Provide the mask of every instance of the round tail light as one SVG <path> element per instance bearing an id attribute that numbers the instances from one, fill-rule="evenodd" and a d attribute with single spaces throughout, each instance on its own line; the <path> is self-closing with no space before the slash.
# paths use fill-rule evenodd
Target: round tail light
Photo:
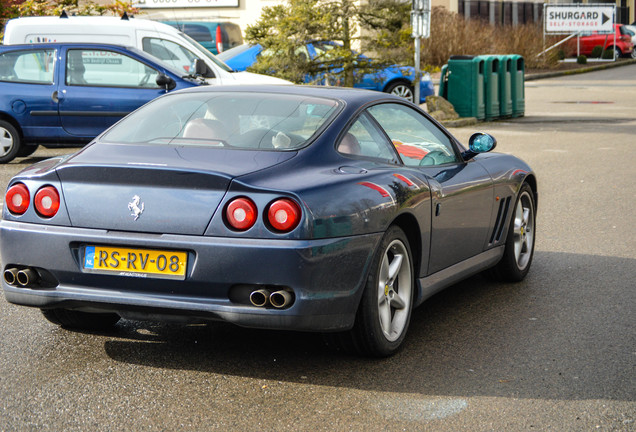
<path id="1" fill-rule="evenodd" d="M 28 188 L 22 183 L 16 183 L 8 189 L 5 198 L 5 202 L 8 208 L 11 213 L 17 215 L 21 215 L 25 213 L 29 206 L 30 196 Z"/>
<path id="2" fill-rule="evenodd" d="M 60 205 L 60 199 L 58 191 L 52 186 L 46 186 L 39 189 L 34 198 L 34 204 L 37 212 L 41 217 L 51 218 L 58 212 Z"/>
<path id="3" fill-rule="evenodd" d="M 272 202 L 269 206 L 267 214 L 269 223 L 276 231 L 283 232 L 288 232 L 294 229 L 299 223 L 301 216 L 301 211 L 299 205 L 295 202 L 289 199 L 283 198 Z"/>
<path id="4" fill-rule="evenodd" d="M 225 213 L 226 220 L 231 228 L 240 231 L 244 231 L 249 229 L 255 224 L 257 216 L 257 209 L 255 203 L 248 198 L 242 197 L 233 200 L 227 205 Z"/>

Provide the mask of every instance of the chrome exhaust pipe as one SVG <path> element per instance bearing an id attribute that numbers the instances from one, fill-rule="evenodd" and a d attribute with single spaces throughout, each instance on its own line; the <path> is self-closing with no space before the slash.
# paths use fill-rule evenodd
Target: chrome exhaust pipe
<path id="1" fill-rule="evenodd" d="M 284 308 L 291 304 L 293 298 L 291 293 L 287 291 L 283 290 L 279 290 L 272 293 L 269 298 L 270 303 L 276 308 Z"/>
<path id="2" fill-rule="evenodd" d="M 9 285 L 15 285 L 16 283 L 17 278 L 18 270 L 17 268 L 10 268 L 4 271 L 4 278 L 5 282 Z"/>
<path id="3" fill-rule="evenodd" d="M 39 279 L 39 274 L 35 270 L 28 268 L 23 269 L 17 272 L 17 280 L 20 285 L 24 287 L 37 283 Z"/>
<path id="4" fill-rule="evenodd" d="M 265 289 L 254 290 L 250 295 L 250 302 L 255 306 L 259 307 L 263 307 L 267 305 L 268 300 L 270 296 L 270 291 Z"/>

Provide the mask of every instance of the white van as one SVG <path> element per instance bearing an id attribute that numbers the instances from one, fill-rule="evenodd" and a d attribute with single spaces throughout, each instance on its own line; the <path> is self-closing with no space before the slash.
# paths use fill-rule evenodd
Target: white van
<path id="1" fill-rule="evenodd" d="M 28 17 L 12 19 L 6 23 L 3 44 L 7 45 L 58 42 L 68 42 L 103 43 L 137 47 L 174 66 L 183 69 L 185 74 L 192 73 L 191 69 L 196 58 L 203 60 L 208 68 L 204 75 L 211 84 L 289 84 L 288 81 L 268 76 L 244 72 L 235 72 L 228 66 L 190 37 L 169 25 L 149 20 L 124 17 L 67 16 L 64 14 L 59 17 Z"/>

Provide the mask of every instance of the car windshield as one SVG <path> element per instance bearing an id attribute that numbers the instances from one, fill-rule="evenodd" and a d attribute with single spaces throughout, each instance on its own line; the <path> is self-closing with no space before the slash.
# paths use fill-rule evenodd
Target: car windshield
<path id="1" fill-rule="evenodd" d="M 125 118 L 102 136 L 101 141 L 110 143 L 197 146 L 232 148 L 277 151 L 294 150 L 305 146 L 313 136 L 338 111 L 339 103 L 335 100 L 297 95 L 281 94 L 226 92 L 201 92 L 169 95 L 155 100 Z"/>
<path id="2" fill-rule="evenodd" d="M 209 50 L 204 47 L 198 42 L 186 34 L 181 32 L 180 31 L 180 36 L 189 41 L 193 45 L 197 47 L 201 53 L 202 53 L 210 60 L 223 70 L 227 72 L 233 72 L 235 71 L 222 61 L 212 54 Z"/>
<path id="3" fill-rule="evenodd" d="M 159 64 L 160 66 L 176 76 L 182 76 L 184 71 L 179 68 L 174 67 L 171 63 L 167 62 L 160 58 L 148 52 L 143 51 L 135 47 L 127 47 L 127 49 L 135 53 L 143 58 L 151 57 L 154 62 Z"/>

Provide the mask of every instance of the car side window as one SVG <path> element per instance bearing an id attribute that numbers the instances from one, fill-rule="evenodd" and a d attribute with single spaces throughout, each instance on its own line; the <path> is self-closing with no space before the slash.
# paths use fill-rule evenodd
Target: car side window
<path id="1" fill-rule="evenodd" d="M 381 126 L 389 137 L 405 165 L 409 166 L 438 165 L 460 162 L 450 138 L 445 134 L 432 122 L 419 112 L 405 105 L 394 103 L 387 103 L 373 106 L 368 109 L 370 113 Z"/>
<path id="2" fill-rule="evenodd" d="M 117 87 L 150 88 L 160 88 L 155 82 L 159 72 L 135 59 L 113 51 L 86 49 L 72 49 L 67 51 L 66 74 L 66 85 Z"/>
<path id="3" fill-rule="evenodd" d="M 348 156 L 377 159 L 391 163 L 398 163 L 397 159 L 390 143 L 383 134 L 365 114 L 362 114 L 343 136 L 337 146 L 337 151 Z"/>
<path id="4" fill-rule="evenodd" d="M 55 59 L 56 57 L 54 49 L 37 49 L 39 50 L 17 51 L 5 52 L 0 55 L 0 81 L 25 83 L 44 84 L 52 84 L 54 80 Z"/>
<path id="5" fill-rule="evenodd" d="M 180 70 L 183 70 L 185 74 L 191 73 L 191 70 L 194 60 L 199 57 L 184 47 L 174 42 L 164 39 L 145 37 L 142 42 L 142 47 L 144 51 L 158 58 Z"/>

